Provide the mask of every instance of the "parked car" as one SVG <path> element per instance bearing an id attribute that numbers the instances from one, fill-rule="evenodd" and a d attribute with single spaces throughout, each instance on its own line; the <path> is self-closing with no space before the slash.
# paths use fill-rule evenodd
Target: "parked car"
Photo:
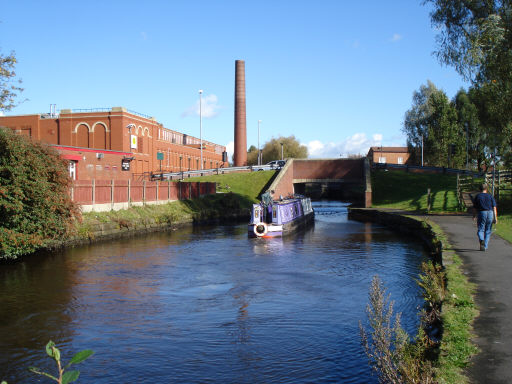
<path id="1" fill-rule="evenodd" d="M 275 160 L 267 163 L 271 168 L 272 169 L 279 169 L 283 167 L 286 163 L 286 161 L 284 160 Z"/>

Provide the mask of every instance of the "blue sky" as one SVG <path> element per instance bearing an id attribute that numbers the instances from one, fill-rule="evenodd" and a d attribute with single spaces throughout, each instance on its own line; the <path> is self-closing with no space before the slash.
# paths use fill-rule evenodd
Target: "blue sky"
<path id="1" fill-rule="evenodd" d="M 460 87 L 468 87 L 453 69 L 441 66 L 434 56 L 436 31 L 431 26 L 428 9 L 419 0 L 369 1 L 230 1 L 49 1 L 2 1 L 0 20 L 0 50 L 4 54 L 14 50 L 18 59 L 17 74 L 23 81 L 25 102 L 6 114 L 23 114 L 47 112 L 50 104 L 57 104 L 57 109 L 90 108 L 122 106 L 154 117 L 168 128 L 199 137 L 198 90 L 203 88 L 203 139 L 229 146 L 233 139 L 234 76 L 235 59 L 245 60 L 246 75 L 248 146 L 257 144 L 257 126 L 260 119 L 260 144 L 274 137 L 293 135 L 310 149 L 310 157 L 336 157 L 367 152 L 370 145 L 406 145 L 402 130 L 404 113 L 411 107 L 412 93 L 429 79 L 452 98 Z"/>

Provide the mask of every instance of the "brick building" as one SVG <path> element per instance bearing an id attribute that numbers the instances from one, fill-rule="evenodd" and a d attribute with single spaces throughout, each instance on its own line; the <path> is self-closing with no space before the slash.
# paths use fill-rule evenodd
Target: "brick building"
<path id="1" fill-rule="evenodd" d="M 59 113 L 7 116 L 0 116 L 0 127 L 7 127 L 19 133 L 47 143 L 55 147 L 64 159 L 69 160 L 70 176 L 74 179 L 86 180 L 95 179 L 103 180 L 120 179 L 133 179 L 138 180 L 149 177 L 152 172 L 176 172 L 201 169 L 200 158 L 201 158 L 200 139 L 168 129 L 151 117 L 134 112 L 121 107 L 86 110 L 63 109 Z M 225 147 L 203 140 L 203 170 L 228 166 Z"/>
<path id="2" fill-rule="evenodd" d="M 367 156 L 372 164 L 378 163 L 383 164 L 408 164 L 410 156 L 410 154 L 407 147 L 382 147 L 379 146 L 375 147 L 371 147 L 369 151 Z"/>

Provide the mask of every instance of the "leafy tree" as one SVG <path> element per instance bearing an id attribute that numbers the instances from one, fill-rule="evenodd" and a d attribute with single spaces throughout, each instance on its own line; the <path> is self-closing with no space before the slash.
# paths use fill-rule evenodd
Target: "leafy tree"
<path id="1" fill-rule="evenodd" d="M 512 5 L 510 0 L 491 0 L 479 1 L 457 0 L 424 0 L 424 4 L 430 3 L 434 6 L 431 15 L 432 22 L 440 32 L 437 38 L 439 48 L 436 54 L 440 61 L 446 64 L 451 65 L 466 79 L 481 83 L 494 81 L 499 82 L 510 82 L 510 75 L 512 68 Z"/>
<path id="2" fill-rule="evenodd" d="M 424 4 L 431 3 L 433 7 L 431 18 L 434 25 L 440 32 L 437 38 L 439 50 L 435 53 L 441 62 L 453 66 L 465 79 L 470 80 L 480 91 L 481 100 L 485 102 L 486 125 L 487 133 L 492 151 L 496 148 L 502 158 L 508 158 L 510 149 L 512 126 L 512 112 L 510 108 L 512 102 L 512 0 L 491 0 L 479 1 L 457 0 L 424 0 Z"/>
<path id="3" fill-rule="evenodd" d="M 465 159 L 465 143 L 457 124 L 457 116 L 455 108 L 450 103 L 444 91 L 440 90 L 431 82 L 427 80 L 427 85 L 422 85 L 419 90 L 413 93 L 413 106 L 405 114 L 403 131 L 407 136 L 408 146 L 416 157 L 420 157 L 421 146 L 423 142 L 425 164 L 437 166 L 460 166 Z"/>
<path id="4" fill-rule="evenodd" d="M 457 120 L 459 127 L 459 131 L 464 132 L 467 148 L 468 162 L 476 161 L 479 171 L 485 158 L 485 143 L 486 135 L 482 125 L 480 123 L 478 109 L 474 102 L 477 96 L 474 89 L 471 89 L 468 93 L 465 89 L 460 89 L 454 98 L 453 103 L 457 112 Z"/>
<path id="5" fill-rule="evenodd" d="M 249 148 L 247 155 L 247 164 L 250 165 L 257 165 L 258 163 L 258 149 L 253 145 L 252 144 Z"/>
<path id="6" fill-rule="evenodd" d="M 308 158 L 308 151 L 306 145 L 301 145 L 297 139 L 293 135 L 288 137 L 283 137 L 273 138 L 265 144 L 262 150 L 262 163 L 264 164 L 270 161 L 275 160 L 281 159 L 281 149 L 283 149 L 283 158 Z"/>
<path id="7" fill-rule="evenodd" d="M 16 57 L 12 51 L 11 54 L 6 56 L 0 53 L 0 111 L 8 111 L 17 105 L 15 99 L 23 89 L 15 85 L 17 83 L 21 83 L 22 80 L 14 81 L 16 74 L 14 70 L 15 65 L 17 62 Z"/>
<path id="8" fill-rule="evenodd" d="M 25 136 L 15 134 L 11 129 L 0 128 L 0 258 L 16 258 L 21 255 L 29 253 L 46 244 L 49 240 L 62 238 L 70 233 L 74 226 L 75 218 L 79 217 L 78 207 L 72 202 L 69 193 L 70 179 L 68 175 L 66 163 L 60 159 L 58 153 L 50 147 L 44 144 L 32 141 Z"/>

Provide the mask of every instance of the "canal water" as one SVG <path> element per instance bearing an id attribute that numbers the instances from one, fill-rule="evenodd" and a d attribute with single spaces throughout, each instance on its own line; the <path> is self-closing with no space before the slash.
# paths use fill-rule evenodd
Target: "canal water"
<path id="1" fill-rule="evenodd" d="M 402 315 L 403 326 L 412 334 L 417 326 L 417 313 L 422 302 L 414 279 L 426 255 L 420 244 L 402 235 L 397 235 L 378 225 L 348 220 L 346 205 L 334 202 L 320 202 L 315 205 L 316 215 L 314 227 L 285 239 L 248 239 L 246 225 L 197 227 L 80 247 L 44 256 L 32 257 L 20 263 L 0 267 L 0 380 L 6 380 L 9 384 L 45 382 L 27 371 L 27 366 L 35 366 L 54 373 L 54 366 L 44 353 L 44 346 L 51 338 L 60 347 L 65 361 L 81 349 L 94 349 L 95 355 L 77 367 L 81 372 L 79 383 L 376 383 L 360 344 L 358 322 L 366 319 L 365 310 L 371 278 L 378 273 Z"/>

